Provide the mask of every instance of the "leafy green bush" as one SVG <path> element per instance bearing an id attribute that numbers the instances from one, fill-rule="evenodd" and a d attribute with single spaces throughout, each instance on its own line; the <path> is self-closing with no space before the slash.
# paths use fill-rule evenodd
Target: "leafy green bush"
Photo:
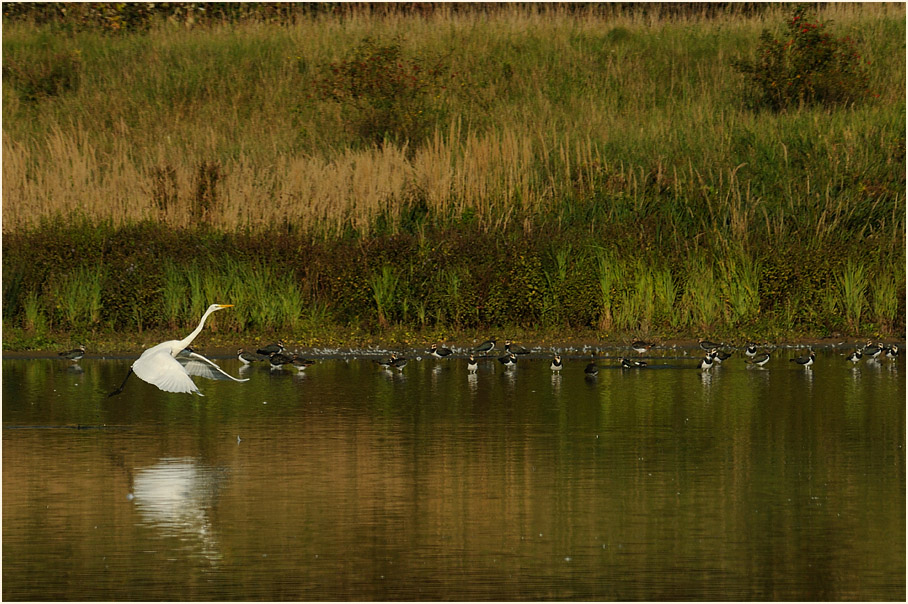
<path id="1" fill-rule="evenodd" d="M 430 136 L 445 110 L 438 100 L 445 87 L 442 81 L 442 71 L 440 65 L 426 66 L 423 60 L 404 56 L 400 43 L 381 44 L 367 37 L 363 42 L 353 49 L 349 57 L 323 67 L 314 84 L 319 98 L 340 104 L 345 122 L 352 126 L 355 134 L 367 143 L 382 145 L 386 139 L 398 143 L 410 142 L 415 146 Z"/>
<path id="2" fill-rule="evenodd" d="M 733 61 L 733 66 L 747 77 L 752 87 L 751 104 L 756 107 L 766 107 L 777 111 L 804 105 L 817 105 L 832 106 L 854 103 L 866 96 L 869 81 L 866 66 L 856 48 L 854 41 L 847 37 L 838 39 L 827 30 L 827 23 L 822 23 L 804 6 L 799 6 L 785 23 L 788 33 L 788 39 L 778 40 L 767 30 L 762 31 L 756 57 L 753 61 L 744 59 Z"/>

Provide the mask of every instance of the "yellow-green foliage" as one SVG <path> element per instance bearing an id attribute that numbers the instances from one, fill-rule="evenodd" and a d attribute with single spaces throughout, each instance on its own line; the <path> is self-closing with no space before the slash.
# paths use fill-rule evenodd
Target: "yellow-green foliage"
<path id="1" fill-rule="evenodd" d="M 682 300 L 682 306 L 685 318 L 687 323 L 707 332 L 715 327 L 720 316 L 721 308 L 720 292 L 713 267 L 710 259 L 697 256 L 689 259 L 685 266 L 687 276 Z"/>
<path id="2" fill-rule="evenodd" d="M 102 300 L 102 286 L 105 279 L 105 270 L 101 265 L 92 268 L 84 267 L 78 267 L 71 272 L 60 274 L 60 281 L 54 284 L 52 294 L 56 311 L 62 316 L 66 325 L 79 329 L 91 328 L 97 326 L 101 320 Z"/>
<path id="3" fill-rule="evenodd" d="M 395 302 L 399 278 L 393 266 L 389 265 L 384 265 L 380 271 L 372 275 L 369 282 L 372 289 L 372 293 L 378 315 L 379 322 L 383 327 L 388 325 L 389 317 Z"/>
<path id="4" fill-rule="evenodd" d="M 23 325 L 26 331 L 39 334 L 43 333 L 46 328 L 46 318 L 42 308 L 41 302 L 37 293 L 33 291 L 27 294 L 23 303 L 24 318 L 23 319 Z"/>
<path id="5" fill-rule="evenodd" d="M 898 323 L 900 301 L 905 301 L 905 286 L 906 288 L 904 266 L 898 266 L 895 261 L 890 261 L 881 262 L 874 272 L 874 277 L 871 282 L 871 289 L 872 293 L 869 306 L 874 320 L 882 333 L 887 333 L 893 330 Z"/>
<path id="6" fill-rule="evenodd" d="M 867 277 L 866 267 L 863 262 L 849 258 L 844 267 L 836 277 L 840 288 L 842 300 L 849 326 L 853 329 L 860 324 L 861 317 L 867 302 Z"/>

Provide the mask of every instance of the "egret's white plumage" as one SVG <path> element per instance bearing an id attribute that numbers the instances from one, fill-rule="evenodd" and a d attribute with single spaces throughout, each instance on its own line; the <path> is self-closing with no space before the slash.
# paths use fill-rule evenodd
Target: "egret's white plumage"
<path id="1" fill-rule="evenodd" d="M 182 356 L 177 359 L 190 376 L 197 376 L 215 380 L 230 380 L 238 382 L 243 382 L 248 381 L 248 378 L 241 379 L 235 378 L 227 373 L 211 360 L 200 354 L 193 352 L 186 357 Z"/>
<path id="2" fill-rule="evenodd" d="M 187 354 L 183 352 L 201 332 L 207 319 L 212 313 L 234 305 L 212 304 L 203 315 L 196 329 L 184 339 L 167 341 L 147 349 L 133 364 L 130 371 L 146 382 L 156 386 L 165 392 L 202 394 L 189 375 L 194 375 L 214 379 L 230 379 L 236 381 L 247 381 L 247 379 L 238 379 L 228 375 L 207 358 L 191 351 Z M 126 382 L 125 378 L 122 386 L 108 396 L 113 396 L 121 391 Z"/>

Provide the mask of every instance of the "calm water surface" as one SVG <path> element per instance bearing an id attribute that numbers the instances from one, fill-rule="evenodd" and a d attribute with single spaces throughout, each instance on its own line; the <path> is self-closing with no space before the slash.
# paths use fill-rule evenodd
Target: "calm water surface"
<path id="1" fill-rule="evenodd" d="M 747 367 L 737 355 L 706 375 L 694 368 L 695 360 L 676 351 L 653 357 L 645 370 L 620 370 L 614 358 L 601 359 L 598 378 L 584 378 L 585 357 L 568 358 L 561 376 L 552 376 L 547 358 L 522 359 L 516 369 L 504 371 L 493 358 L 468 377 L 465 359 L 411 361 L 401 372 L 388 373 L 366 358 L 325 358 L 302 374 L 259 367 L 242 370 L 234 358 L 219 361 L 224 369 L 251 379 L 243 384 L 196 379 L 205 397 L 165 394 L 133 377 L 120 397 L 105 398 L 120 382 L 132 360 L 85 359 L 76 365 L 54 359 L 3 360 L 3 599 L 8 600 L 359 600 L 658 599 L 905 600 L 905 361 L 851 364 L 837 351 L 825 350 L 810 370 L 787 361 L 795 352 L 779 351 L 765 368 Z"/>

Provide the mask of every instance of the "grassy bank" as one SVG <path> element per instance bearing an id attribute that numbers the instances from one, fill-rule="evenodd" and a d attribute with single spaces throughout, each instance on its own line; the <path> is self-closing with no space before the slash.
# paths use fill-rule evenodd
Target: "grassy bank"
<path id="1" fill-rule="evenodd" d="M 833 4 L 818 17 L 853 42 L 868 76 L 862 101 L 842 106 L 806 105 L 779 111 L 754 109 L 734 59 L 754 57 L 764 28 L 781 37 L 790 8 L 769 6 L 756 13 L 664 15 L 653 12 L 530 10 L 512 7 L 487 12 L 440 9 L 424 14 L 321 13 L 279 23 L 250 19 L 199 26 L 153 20 L 135 31 L 4 19 L 3 156 L 3 318 L 25 341 L 50 334 L 187 327 L 214 297 L 237 304 L 237 312 L 218 320 L 226 331 L 290 331 L 313 338 L 326 326 L 374 333 L 400 325 L 417 330 L 500 327 L 587 329 L 604 337 L 624 333 L 671 335 L 719 332 L 775 337 L 790 333 L 901 333 L 905 324 L 905 16 L 903 5 Z"/>
<path id="2" fill-rule="evenodd" d="M 666 257 L 659 247 L 625 238 L 623 245 L 556 229 L 528 234 L 520 230 L 493 236 L 476 228 L 329 241 L 282 233 L 228 235 L 208 229 L 182 233 L 151 222 L 126 228 L 58 224 L 25 234 L 4 236 L 3 307 L 6 345 L 14 328 L 20 346 L 32 346 L 56 333 L 89 341 L 98 334 L 191 329 L 211 300 L 234 302 L 237 308 L 218 317 L 218 330 L 236 334 L 284 335 L 303 342 L 324 339 L 328 333 L 360 334 L 357 339 L 388 333 L 452 333 L 505 329 L 554 333 L 563 330 L 608 340 L 640 336 L 665 338 L 718 334 L 728 339 L 780 340 L 795 335 L 867 334 L 892 335 L 904 331 L 905 304 L 904 255 L 851 255 L 849 246 L 828 254 L 805 254 L 800 248 L 771 248 L 754 257 L 744 252 L 695 248 L 686 254 Z"/>

